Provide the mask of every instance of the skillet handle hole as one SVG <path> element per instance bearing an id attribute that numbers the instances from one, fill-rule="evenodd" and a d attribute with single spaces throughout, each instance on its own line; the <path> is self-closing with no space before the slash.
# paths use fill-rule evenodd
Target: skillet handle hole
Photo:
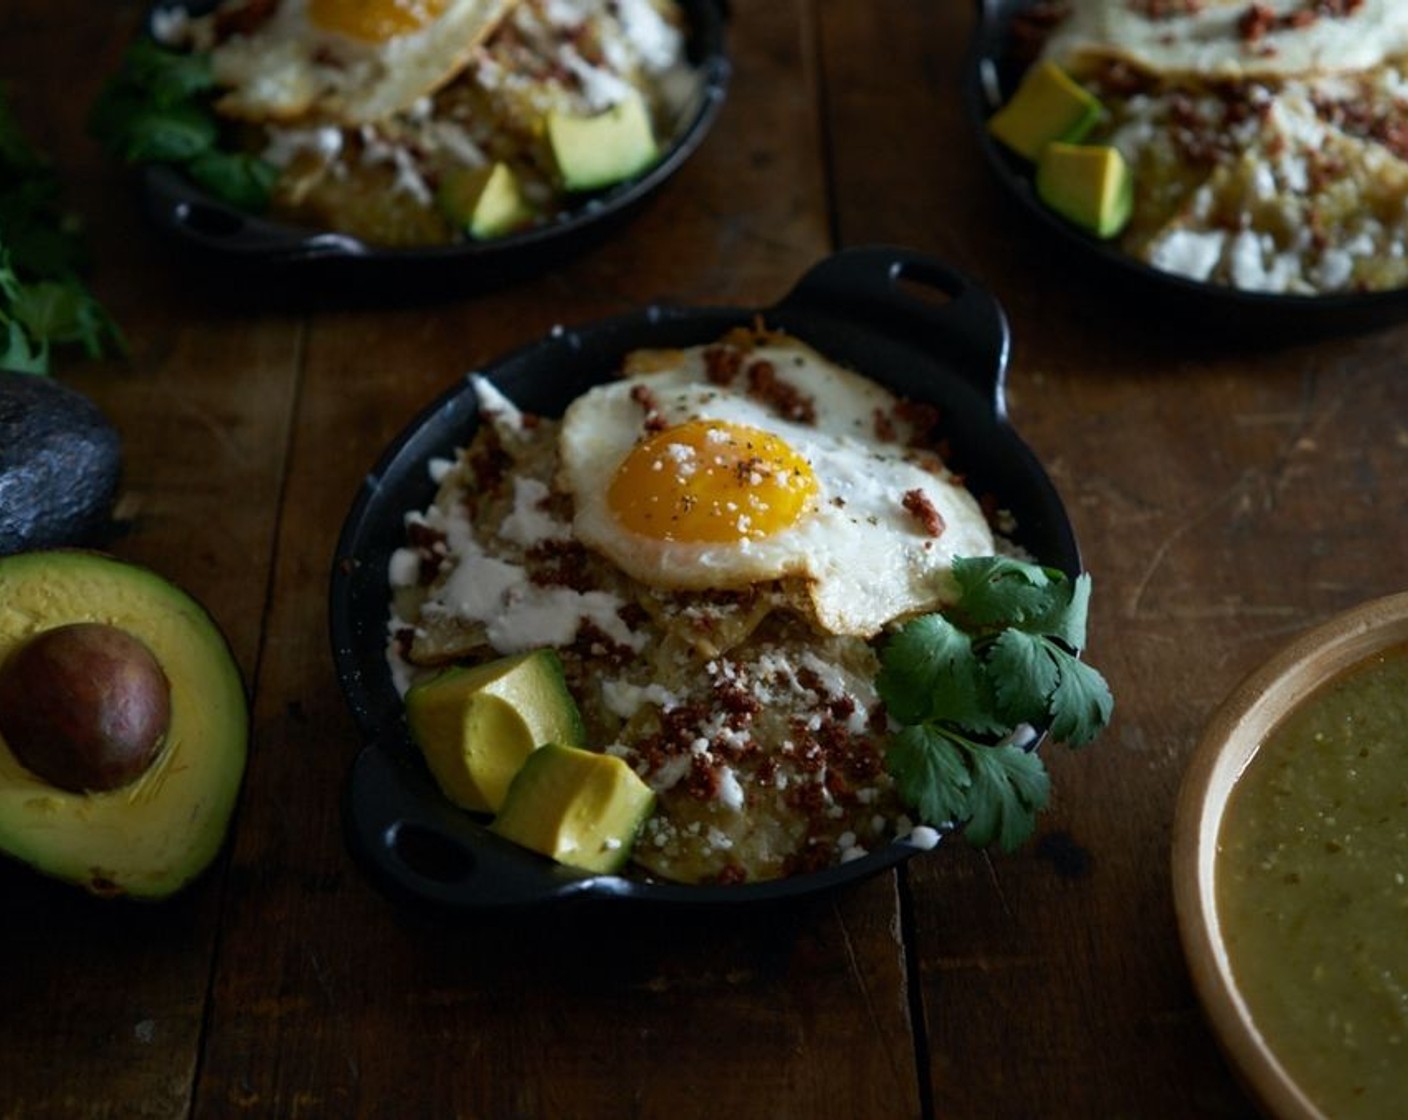
<path id="1" fill-rule="evenodd" d="M 953 294 L 933 285 L 924 279 L 916 279 L 902 272 L 895 279 L 895 287 L 909 297 L 937 310 L 941 310 L 953 302 Z"/>
<path id="2" fill-rule="evenodd" d="M 452 884 L 464 881 L 474 871 L 475 863 L 473 856 L 461 846 L 441 834 L 421 826 L 401 823 L 388 830 L 386 840 L 390 853 L 408 870 L 421 878 L 444 884 Z"/>
<path id="3" fill-rule="evenodd" d="M 227 238 L 237 235 L 244 227 L 244 220 L 239 216 L 224 210 L 198 204 L 188 204 L 181 206 L 177 214 L 179 223 L 194 233 L 215 238 Z"/>
<path id="4" fill-rule="evenodd" d="M 961 287 L 956 287 L 953 278 L 938 274 L 913 262 L 896 262 L 892 276 L 892 284 L 898 292 L 934 310 L 944 310 L 956 300 L 961 293 Z"/>

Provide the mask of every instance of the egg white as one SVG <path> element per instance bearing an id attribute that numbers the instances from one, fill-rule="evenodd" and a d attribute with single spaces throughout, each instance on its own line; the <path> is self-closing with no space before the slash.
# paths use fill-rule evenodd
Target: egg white
<path id="1" fill-rule="evenodd" d="M 805 581 L 818 627 L 830 633 L 869 637 L 900 616 L 937 608 L 952 599 L 951 567 L 954 556 L 991 555 L 995 540 L 976 499 L 930 455 L 924 457 L 875 435 L 876 410 L 891 411 L 897 401 L 885 389 L 791 342 L 774 352 L 755 350 L 806 391 L 816 408 L 815 423 L 782 419 L 770 404 L 747 395 L 742 385 L 723 388 L 703 378 L 700 350 L 683 352 L 676 366 L 595 387 L 570 405 L 561 424 L 559 485 L 574 497 L 573 535 L 646 586 L 682 590 L 733 589 L 791 576 Z M 717 420 L 771 432 L 809 463 L 818 485 L 817 497 L 798 521 L 768 536 L 718 543 L 659 539 L 626 530 L 609 504 L 608 491 L 619 466 L 648 429 L 638 390 L 647 390 L 659 423 L 672 426 L 694 419 Z M 943 532 L 933 537 L 902 502 L 909 491 L 920 491 L 943 520 Z"/>
<path id="2" fill-rule="evenodd" d="M 235 34 L 217 45 L 210 54 L 215 82 L 226 91 L 217 104 L 223 114 L 252 122 L 281 122 L 310 118 L 350 125 L 372 123 L 409 108 L 458 74 L 476 48 L 513 7 L 517 0 L 449 0 L 445 10 L 421 28 L 380 42 L 370 42 L 320 27 L 310 17 L 307 0 L 281 0 L 271 16 L 247 33 Z"/>
<path id="3" fill-rule="evenodd" d="M 1185 10 L 1153 12 L 1128 0 L 1074 0 L 1069 16 L 1060 23 L 1044 49 L 1045 56 L 1079 72 L 1113 58 L 1163 76 L 1204 76 L 1231 79 L 1256 77 L 1281 78 L 1369 69 L 1408 51 L 1408 5 L 1401 0 L 1365 0 L 1343 14 L 1318 13 L 1306 23 L 1295 20 L 1310 7 L 1301 0 L 1260 0 L 1260 5 L 1274 21 L 1264 35 L 1252 40 L 1243 33 L 1242 22 L 1250 8 L 1249 0 L 1203 0 Z"/>

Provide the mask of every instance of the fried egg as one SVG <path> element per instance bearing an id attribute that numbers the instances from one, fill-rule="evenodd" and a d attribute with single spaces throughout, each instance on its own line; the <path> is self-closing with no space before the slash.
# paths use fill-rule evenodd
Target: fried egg
<path id="1" fill-rule="evenodd" d="M 463 68 L 474 50 L 514 6 L 515 0 L 280 0 L 266 18 L 237 21 L 252 25 L 222 40 L 210 54 L 215 83 L 227 90 L 216 107 L 227 116 L 257 122 L 319 119 L 350 125 L 372 123 L 407 109 L 454 77 Z M 218 27 L 221 13 L 236 21 L 240 6 L 226 3 L 214 16 Z"/>
<path id="2" fill-rule="evenodd" d="M 1203 0 L 1158 8 L 1122 0 L 1075 0 L 1068 16 L 1049 39 L 1044 55 L 1077 71 L 1106 59 L 1124 60 L 1154 74 L 1168 76 L 1191 75 L 1230 79 L 1249 77 L 1278 78 L 1369 69 L 1408 51 L 1408 4 L 1401 0 L 1360 0 L 1335 13 L 1328 4 L 1313 10 L 1302 0 L 1264 0 L 1253 6 L 1246 0 Z"/>
<path id="3" fill-rule="evenodd" d="M 677 353 L 671 365 L 593 388 L 570 404 L 561 424 L 559 486 L 573 496 L 573 536 L 649 587 L 674 590 L 738 589 L 772 579 L 804 580 L 818 627 L 829 633 L 869 637 L 898 616 L 936 608 L 951 600 L 951 559 L 995 552 L 994 538 L 978 503 L 932 453 L 920 453 L 886 437 L 899 403 L 892 394 L 790 339 L 785 345 L 755 349 L 746 358 L 752 369 L 767 369 L 765 379 L 741 374 L 729 385 L 707 375 L 704 348 Z"/>

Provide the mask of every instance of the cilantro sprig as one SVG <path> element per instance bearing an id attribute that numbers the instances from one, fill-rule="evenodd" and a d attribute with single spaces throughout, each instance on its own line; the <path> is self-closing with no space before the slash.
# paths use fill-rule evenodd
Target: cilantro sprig
<path id="1" fill-rule="evenodd" d="M 125 349 L 121 333 L 81 277 L 86 260 L 79 222 L 62 205 L 60 180 L 51 163 L 24 135 L 7 98 L 0 91 L 0 368 L 39 375 L 48 374 L 52 347 L 56 345 L 79 343 L 90 358 Z"/>
<path id="2" fill-rule="evenodd" d="M 1030 728 L 1046 728 L 1052 737 L 1075 748 L 1093 741 L 1109 722 L 1114 702 L 1103 676 L 1077 656 L 1084 646 L 1091 580 L 1085 572 L 1072 580 L 1058 570 L 1004 557 L 958 558 L 952 570 L 960 593 L 953 607 L 909 621 L 883 645 L 877 688 L 891 715 L 902 725 L 887 751 L 887 764 L 901 796 L 926 825 L 962 825 L 969 842 L 982 847 L 995 841 L 1010 852 L 1034 832 L 1036 814 L 1047 804 L 1051 785 L 1044 764 L 1026 740 L 1036 740 Z"/>
<path id="3" fill-rule="evenodd" d="M 149 38 L 139 37 L 129 46 L 118 72 L 106 83 L 89 117 L 89 131 L 110 153 L 129 164 L 170 164 L 180 169 L 210 195 L 237 208 L 256 213 L 266 209 L 278 169 L 257 156 L 223 147 L 221 128 L 211 103 L 215 85 L 207 55 L 170 49 Z"/>

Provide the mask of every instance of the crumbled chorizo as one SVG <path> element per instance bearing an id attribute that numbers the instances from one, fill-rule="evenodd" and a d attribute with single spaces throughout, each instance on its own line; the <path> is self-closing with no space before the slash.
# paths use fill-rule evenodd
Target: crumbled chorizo
<path id="1" fill-rule="evenodd" d="M 942 516 L 922 489 L 915 488 L 905 492 L 902 500 L 903 508 L 916 519 L 929 537 L 938 537 L 945 531 L 946 525 Z"/>
<path id="2" fill-rule="evenodd" d="M 775 366 L 767 360 L 759 360 L 751 363 L 747 368 L 748 395 L 772 407 L 777 414 L 790 421 L 805 424 L 814 424 L 816 420 L 815 400 L 790 383 L 778 376 Z"/>
<path id="3" fill-rule="evenodd" d="M 646 431 L 653 432 L 660 431 L 669 425 L 659 411 L 658 400 L 650 387 L 642 384 L 637 384 L 630 390 L 630 396 L 633 402 L 640 406 L 644 414 L 643 426 Z"/>
<path id="4" fill-rule="evenodd" d="M 711 383 L 725 386 L 731 384 L 736 378 L 741 370 L 743 362 L 743 355 L 735 346 L 715 345 L 706 348 L 703 352 L 706 376 Z"/>

